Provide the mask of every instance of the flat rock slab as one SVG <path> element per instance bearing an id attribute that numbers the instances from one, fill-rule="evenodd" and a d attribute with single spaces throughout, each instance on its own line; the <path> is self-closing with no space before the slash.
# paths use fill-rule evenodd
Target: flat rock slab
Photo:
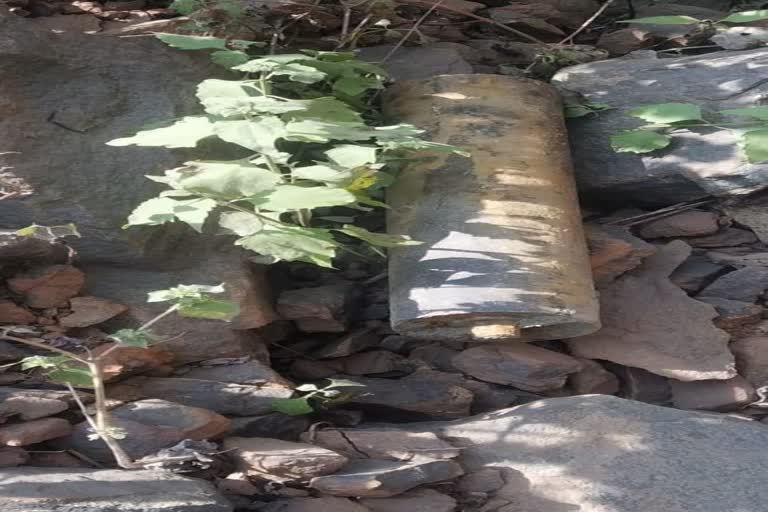
<path id="1" fill-rule="evenodd" d="M 494 496 L 504 506 L 486 509 L 510 512 L 674 512 L 762 511 L 768 498 L 768 489 L 763 482 L 768 463 L 764 448 L 768 442 L 768 430 L 762 424 L 723 415 L 683 411 L 650 405 L 605 395 L 592 395 L 549 399 L 452 422 L 434 422 L 426 426 L 443 438 L 463 447 L 461 462 L 468 473 L 487 468 L 505 469 L 505 485 Z M 724 467 L 730 475 L 739 475 L 724 484 Z M 422 431 L 426 424 L 420 423 L 413 427 Z"/>
<path id="2" fill-rule="evenodd" d="M 170 401 L 189 406 L 207 409 L 222 414 L 230 414 L 236 416 L 245 416 L 265 414 L 273 411 L 272 402 L 277 398 L 289 398 L 293 393 L 293 388 L 282 383 L 266 383 L 256 386 L 186 378 L 167 378 L 135 377 L 110 387 L 110 395 L 118 399 L 153 398 Z"/>
<path id="3" fill-rule="evenodd" d="M 436 460 L 426 459 L 398 462 L 368 459 L 350 462 L 341 472 L 332 475 L 313 478 L 310 482 L 311 487 L 326 494 L 349 497 L 388 497 L 397 495 L 421 485 L 448 480 L 461 476 L 463 472 L 462 468 L 458 463 L 448 460 Z"/>
<path id="4" fill-rule="evenodd" d="M 768 62 L 768 48 L 747 51 L 710 53 L 705 55 L 670 59 L 642 58 L 614 59 L 568 67 L 559 71 L 552 80 L 555 85 L 584 95 L 588 101 L 605 103 L 614 108 L 598 115 L 572 120 L 569 126 L 577 180 L 582 198 L 588 200 L 625 202 L 629 200 L 650 205 L 668 205 L 711 195 L 743 194 L 765 188 L 768 183 L 768 163 L 748 164 L 737 146 L 737 137 L 728 130 L 711 130 L 676 135 L 674 143 L 668 148 L 648 154 L 617 153 L 610 148 L 610 134 L 640 126 L 645 122 L 627 115 L 629 110 L 640 105 L 673 102 L 695 103 L 708 111 L 759 105 L 768 92 L 768 85 L 765 81 L 764 67 Z"/>
<path id="5" fill-rule="evenodd" d="M 600 296 L 602 329 L 593 334 L 570 340 L 569 345 L 574 355 L 591 359 L 606 360 L 684 381 L 733 378 L 736 374 L 733 356 L 728 349 L 729 334 L 713 326 L 712 320 L 718 316 L 713 306 L 694 300 L 669 280 L 671 272 L 690 255 L 691 248 L 683 242 L 678 240 L 661 247 L 655 255 L 647 258 L 640 267 L 624 275 L 603 289 Z"/>
<path id="6" fill-rule="evenodd" d="M 763 293 L 768 287 L 768 268 L 753 267 L 748 266 L 722 276 L 718 278 L 711 284 L 702 290 L 698 295 L 705 297 L 711 297 L 741 301 L 748 302 L 755 302 Z"/>
<path id="7" fill-rule="evenodd" d="M 104 470 L 64 468 L 15 468 L 0 470 L 0 508 L 5 512 L 104 512 L 108 511 L 143 512 L 232 512 L 233 508 L 208 482 L 175 475 L 169 472 L 144 470 L 138 471 Z"/>
<path id="8" fill-rule="evenodd" d="M 351 459 L 364 459 L 368 458 L 390 460 L 411 460 L 417 457 L 425 457 L 433 459 L 448 459 L 457 457 L 461 451 L 444 440 L 440 439 L 431 432 L 404 432 L 398 429 L 378 429 L 373 428 L 364 430 L 346 429 L 336 429 L 320 430 L 302 435 L 301 439 L 343 454 Z"/>
<path id="9" fill-rule="evenodd" d="M 431 489 L 416 489 L 398 496 L 389 498 L 369 498 L 363 499 L 359 502 L 372 512 L 455 512 L 457 504 L 455 499 L 447 495 Z"/>
<path id="10" fill-rule="evenodd" d="M 454 366 L 461 371 L 483 381 L 512 386 L 528 391 L 541 391 L 557 389 L 563 387 L 569 374 L 575 373 L 581 369 L 579 361 L 567 355 L 524 343 L 512 341 L 473 347 L 463 351 L 452 359 Z"/>

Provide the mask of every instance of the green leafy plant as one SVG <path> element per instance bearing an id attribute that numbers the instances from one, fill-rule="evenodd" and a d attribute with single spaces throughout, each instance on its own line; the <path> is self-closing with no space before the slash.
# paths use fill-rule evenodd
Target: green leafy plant
<path id="1" fill-rule="evenodd" d="M 638 18 L 621 21 L 619 23 L 638 24 L 675 25 L 680 25 L 703 24 L 707 25 L 716 24 L 733 24 L 735 25 L 768 19 L 768 9 L 762 9 L 758 10 L 751 10 L 732 13 L 725 17 L 718 20 L 704 20 L 689 16 L 680 15 L 657 16 Z"/>
<path id="2" fill-rule="evenodd" d="M 715 129 L 730 130 L 740 136 L 740 144 L 749 163 L 757 163 L 768 161 L 768 107 L 762 106 L 722 110 L 717 113 L 717 119 L 708 119 L 698 105 L 687 103 L 665 103 L 639 106 L 629 111 L 629 115 L 650 123 L 637 129 L 620 132 L 610 137 L 612 148 L 618 152 L 645 153 L 665 148 L 671 144 L 675 133 L 693 129 Z"/>
<path id="3" fill-rule="evenodd" d="M 323 388 L 315 384 L 304 384 L 295 388 L 299 396 L 285 399 L 276 399 L 272 402 L 272 406 L 275 411 L 293 416 L 310 414 L 318 410 L 326 409 L 333 405 L 342 403 L 359 394 L 357 388 L 366 387 L 362 384 L 344 379 L 326 379 L 328 383 Z"/>
<path id="4" fill-rule="evenodd" d="M 65 385 L 74 397 L 91 429 L 91 439 L 102 439 L 109 448 L 120 466 L 126 468 L 141 467 L 132 461 L 117 441 L 125 436 L 125 432 L 111 425 L 107 410 L 103 363 L 108 355 L 121 346 L 139 347 L 146 348 L 160 339 L 148 329 L 162 319 L 175 312 L 183 316 L 229 320 L 238 313 L 237 305 L 211 296 L 225 291 L 223 286 L 181 285 L 170 289 L 150 292 L 148 302 L 171 302 L 169 308 L 136 329 L 122 329 L 109 336 L 116 344 L 95 356 L 85 345 L 80 351 L 68 350 L 48 344 L 44 339 L 25 337 L 13 327 L 4 328 L 1 338 L 24 344 L 56 354 L 51 356 L 37 355 L 24 358 L 20 363 L 23 370 L 39 369 L 43 375 L 52 381 Z M 92 388 L 94 393 L 94 404 L 95 414 L 91 415 L 81 400 L 76 388 Z"/>
<path id="5" fill-rule="evenodd" d="M 379 67 L 355 60 L 349 53 L 306 51 L 302 53 L 253 58 L 232 67 L 243 75 L 241 80 L 208 79 L 199 84 L 196 94 L 205 111 L 204 115 L 183 117 L 169 126 L 137 132 L 134 136 L 110 141 L 111 146 L 139 145 L 190 149 L 204 139 L 217 139 L 236 146 L 243 156 L 229 161 L 196 160 L 149 178 L 169 188 L 158 196 L 139 205 L 128 218 L 128 226 L 157 225 L 180 220 L 199 232 L 206 230 L 237 237 L 234 243 L 259 255 L 253 259 L 260 262 L 303 261 L 330 268 L 338 250 L 350 248 L 343 241 L 355 239 L 380 247 L 417 244 L 407 237 L 372 233 L 359 226 L 337 221 L 329 208 L 344 208 L 343 217 L 350 217 L 375 207 L 385 207 L 381 200 L 382 189 L 394 181 L 393 169 L 416 150 L 438 150 L 464 154 L 453 147 L 420 139 L 423 131 L 406 124 L 379 126 L 375 121 L 378 114 L 367 105 L 384 86 L 385 74 Z M 223 39 L 159 34 L 161 39 L 177 48 L 213 50 L 212 58 L 229 44 Z"/>

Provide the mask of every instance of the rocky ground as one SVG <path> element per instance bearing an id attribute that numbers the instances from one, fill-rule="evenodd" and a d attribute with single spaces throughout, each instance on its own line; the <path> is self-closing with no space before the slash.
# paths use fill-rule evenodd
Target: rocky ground
<path id="1" fill-rule="evenodd" d="M 110 351 L 105 372 L 112 422 L 127 433 L 120 443 L 133 459 L 158 459 L 139 471 L 119 471 L 105 443 L 90 439 L 91 431 L 66 389 L 17 364 L 37 351 L 8 339 L 0 343 L 0 506 L 10 512 L 135 510 L 165 512 L 253 510 L 267 512 L 580 512 L 764 511 L 768 432 L 768 313 L 768 222 L 765 165 L 742 165 L 723 140 L 696 133 L 662 156 L 617 155 L 607 145 L 605 136 L 626 121 L 622 113 L 636 104 L 695 99 L 717 108 L 761 104 L 768 91 L 761 69 L 768 50 L 722 51 L 673 59 L 665 49 L 698 45 L 698 39 L 663 27 L 620 28 L 607 22 L 585 30 L 577 56 L 555 65 L 538 57 L 537 43 L 524 42 L 485 22 L 467 23 L 467 11 L 555 42 L 579 28 L 600 6 L 595 2 L 448 2 L 421 31 L 431 44 L 401 48 L 387 64 L 395 78 L 417 78 L 446 73 L 533 71 L 565 89 L 617 109 L 570 125 L 592 269 L 601 304 L 602 330 L 580 338 L 529 343 L 476 344 L 417 340 L 391 331 L 385 263 L 342 260 L 336 272 L 301 264 L 279 264 L 268 270 L 245 263 L 222 243 L 173 228 L 154 235 L 118 230 L 131 208 L 154 190 L 142 175 L 185 159 L 169 150 L 112 148 L 103 143 L 150 122 L 188 112 L 195 83 L 212 72 L 207 62 L 141 35 L 149 30 L 173 30 L 183 22 L 165 3 L 141 0 L 110 2 L 11 0 L 0 14 L 0 77 L 1 140 L 20 153 L 2 161 L 8 197 L 0 202 L 0 292 L 0 323 L 15 336 L 33 337 L 59 348 L 85 347 L 97 354 L 113 348 L 107 333 L 148 320 L 161 311 L 145 303 L 146 292 L 185 282 L 227 283 L 242 312 L 230 326 L 207 320 L 170 319 L 158 329 L 169 340 L 150 349 L 123 347 Z M 637 16 L 681 14 L 715 18 L 732 7 L 730 1 L 634 2 Z M 12 233 L 32 220 L 53 225 L 74 221 L 84 236 L 69 246 Z M 311 414 L 292 415 L 276 404 L 337 381 L 342 385 L 323 399 L 313 399 Z M 339 9 L 323 5 L 298 23 L 317 18 L 315 41 L 338 39 Z M 392 49 L 386 35 L 369 34 L 361 56 L 376 61 Z M 252 18 L 268 23 L 289 3 L 261 2 Z M 419 8 L 406 1 L 405 10 L 389 9 L 404 27 Z M 605 11 L 619 17 L 628 3 L 619 1 Z M 264 37 L 253 25 L 245 38 Z"/>

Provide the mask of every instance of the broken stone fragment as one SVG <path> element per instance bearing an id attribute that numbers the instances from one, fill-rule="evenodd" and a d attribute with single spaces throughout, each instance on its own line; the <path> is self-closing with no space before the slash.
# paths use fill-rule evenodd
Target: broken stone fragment
<path id="1" fill-rule="evenodd" d="M 216 364 L 206 365 L 205 361 L 199 366 L 189 368 L 185 368 L 181 375 L 185 378 L 202 380 L 215 381 L 248 385 L 261 385 L 271 383 L 277 383 L 292 387 L 292 383 L 278 374 L 268 365 L 260 361 L 254 359 L 243 362 L 238 362 L 230 364 Z"/>
<path id="2" fill-rule="evenodd" d="M 319 430 L 312 433 L 306 433 L 301 436 L 302 440 L 333 450 L 346 456 L 351 459 L 362 459 L 369 458 L 376 459 L 405 461 L 420 457 L 432 459 L 449 459 L 457 457 L 460 453 L 459 449 L 429 432 L 405 432 L 395 429 L 385 429 L 367 428 L 358 430 L 350 429 L 333 429 Z"/>
<path id="3" fill-rule="evenodd" d="M 291 442 L 268 438 L 229 437 L 223 440 L 223 447 L 234 460 L 239 470 L 248 474 L 257 474 L 266 479 L 282 481 L 305 480 L 334 473 L 340 469 L 346 464 L 348 459 L 342 455 L 330 450 L 310 444 Z"/>
<path id="4" fill-rule="evenodd" d="M 345 357 L 320 361 L 301 359 L 294 361 L 290 369 L 291 375 L 302 380 L 317 380 L 341 373 L 351 375 L 373 375 L 393 372 L 408 373 L 412 372 L 416 366 L 402 356 L 389 351 L 381 350 L 372 350 Z"/>
<path id="5" fill-rule="evenodd" d="M 702 288 L 727 271 L 726 267 L 722 265 L 714 263 L 705 255 L 694 253 L 676 268 L 670 276 L 670 281 L 684 290 L 692 294 L 699 292 Z"/>
<path id="6" fill-rule="evenodd" d="M 711 284 L 704 288 L 698 295 L 705 297 L 712 297 L 754 303 L 764 292 L 768 287 L 768 268 L 764 268 L 753 266 L 747 266 L 724 275 L 718 278 Z"/>
<path id="7" fill-rule="evenodd" d="M 633 51 L 648 47 L 654 44 L 656 39 L 645 30 L 636 28 L 625 28 L 608 33 L 603 33 L 598 40 L 596 44 L 597 48 L 607 51 L 612 57 L 624 55 Z"/>
<path id="8" fill-rule="evenodd" d="M 134 377 L 109 387 L 108 394 L 117 399 L 155 398 L 193 407 L 199 407 L 222 414 L 241 416 L 265 414 L 273 411 L 272 402 L 278 398 L 289 398 L 293 393 L 293 388 L 283 384 L 271 382 L 260 385 L 246 385 L 186 378 L 168 378 Z"/>
<path id="9" fill-rule="evenodd" d="M 581 369 L 581 364 L 575 359 L 567 355 L 544 349 L 533 345 L 513 341 L 504 343 L 476 346 L 463 351 L 453 359 L 454 366 L 461 371 L 483 381 L 512 386 L 528 391 L 541 391 L 557 389 L 563 387 L 569 374 L 575 373 Z"/>
<path id="10" fill-rule="evenodd" d="M 417 347 L 410 352 L 409 357 L 410 360 L 423 363 L 433 369 L 445 372 L 456 372 L 460 371 L 453 365 L 453 358 L 461 352 L 450 348 L 440 343 L 430 343 L 432 344 Z"/>
<path id="11" fill-rule="evenodd" d="M 307 416 L 291 416 L 281 413 L 276 412 L 264 415 L 231 418 L 231 435 L 241 437 L 268 437 L 290 441 L 294 441 L 298 440 L 300 434 L 309 428 L 311 423 Z"/>
<path id="12" fill-rule="evenodd" d="M 713 380 L 686 382 L 670 380 L 670 384 L 674 406 L 681 409 L 723 411 L 734 411 L 756 400 L 757 396 L 753 387 L 747 380 L 740 376 L 725 380 Z"/>
<path id="13" fill-rule="evenodd" d="M 168 374 L 172 371 L 171 363 L 175 360 L 173 353 L 160 346 L 147 348 L 124 346 L 118 346 L 114 343 L 106 343 L 93 350 L 94 357 L 106 353 L 101 359 L 104 373 L 104 380 L 108 382 L 120 377 L 124 377 L 141 373 L 150 373 L 155 375 Z"/>
<path id="14" fill-rule="evenodd" d="M 452 479 L 462 475 L 463 471 L 458 463 L 448 460 L 441 460 L 419 459 L 411 461 L 388 461 L 368 459 L 351 461 L 342 471 L 332 475 L 313 478 L 310 482 L 310 487 L 324 493 L 335 496 L 358 497 L 388 497 L 398 495 L 418 486 Z"/>
<path id="15" fill-rule="evenodd" d="M 19 466 L 27 463 L 30 457 L 27 451 L 22 448 L 9 446 L 0 448 L 0 468 L 13 467 Z"/>
<path id="16" fill-rule="evenodd" d="M 719 315 L 715 321 L 715 325 L 720 328 L 727 331 L 758 322 L 761 320 L 764 309 L 761 305 L 746 302 L 714 297 L 710 297 L 696 296 L 697 300 L 713 305 Z"/>
<path id="17" fill-rule="evenodd" d="M 44 418 L 15 424 L 7 424 L 0 426 L 0 445 L 7 446 L 25 446 L 66 436 L 72 432 L 72 427 L 69 422 L 61 418 Z"/>
<path id="18" fill-rule="evenodd" d="M 488 493 L 493 492 L 503 487 L 505 483 L 500 470 L 495 468 L 483 468 L 465 475 L 458 480 L 457 485 L 457 489 L 463 493 Z"/>
<path id="19" fill-rule="evenodd" d="M 400 379 L 391 379 L 349 376 L 343 375 L 339 376 L 356 382 L 365 386 L 359 389 L 360 393 L 350 399 L 349 404 L 374 412 L 391 413 L 398 410 L 439 418 L 458 418 L 468 415 L 473 398 L 473 393 L 467 389 L 453 383 L 440 379 L 442 373 L 422 370 Z"/>
<path id="20" fill-rule="evenodd" d="M 610 365 L 611 371 L 618 376 L 621 384 L 621 396 L 625 398 L 656 405 L 667 405 L 671 403 L 671 391 L 668 379 L 639 368 L 628 367 L 611 363 Z"/>
<path id="21" fill-rule="evenodd" d="M 9 418 L 15 417 L 25 421 L 47 417 L 69 409 L 69 404 L 66 398 L 55 396 L 50 396 L 56 394 L 43 391 L 9 388 L 0 388 L 0 423 L 5 422 Z"/>
<path id="22" fill-rule="evenodd" d="M 117 470 L 100 470 L 88 468 L 59 468 L 53 471 L 49 468 L 25 468 L 0 470 L 0 508 L 5 512 L 48 512 L 58 510 L 68 510 L 82 512 L 103 512 L 109 510 L 152 512 L 232 512 L 233 508 L 215 489 L 210 483 L 203 480 L 189 478 L 164 471 L 146 470 L 131 471 Z"/>
<path id="23" fill-rule="evenodd" d="M 26 325 L 35 322 L 36 317 L 33 313 L 9 300 L 0 300 L 0 324 Z"/>
<path id="24" fill-rule="evenodd" d="M 218 480 L 216 483 L 217 489 L 226 495 L 255 496 L 262 493 L 262 490 L 260 489 L 251 482 L 246 474 L 241 472 L 236 472 L 228 475 L 223 479 Z"/>
<path id="25" fill-rule="evenodd" d="M 334 341 L 324 344 L 318 349 L 311 353 L 312 357 L 318 359 L 328 359 L 344 357 L 357 353 L 370 348 L 376 347 L 379 343 L 382 337 L 378 332 L 379 323 L 372 323 L 372 324 L 355 330 Z"/>
<path id="26" fill-rule="evenodd" d="M 124 312 L 127 311 L 128 307 L 110 300 L 96 297 L 87 296 L 85 297 L 73 297 L 69 302 L 72 311 L 69 315 L 59 318 L 60 325 L 71 328 L 84 327 L 99 324 Z"/>
<path id="27" fill-rule="evenodd" d="M 719 218 L 715 213 L 702 211 L 690 210 L 645 223 L 640 227 L 639 232 L 640 236 L 647 239 L 662 238 L 685 237 L 694 237 L 714 234 L 719 230 L 720 226 L 718 222 Z"/>
<path id="28" fill-rule="evenodd" d="M 365 498 L 358 502 L 372 512 L 455 512 L 457 505 L 456 499 L 432 489 L 414 489 L 398 496 L 387 498 Z"/>
<path id="29" fill-rule="evenodd" d="M 230 430 L 230 421 L 225 417 L 205 409 L 186 406 L 162 400 L 152 399 L 133 402 L 116 408 L 110 411 L 113 426 L 124 430 L 126 434 L 125 438 L 120 440 L 121 445 L 131 458 L 136 459 L 155 453 L 161 449 L 172 446 L 186 439 L 201 440 L 217 438 Z M 111 453 L 102 440 L 90 440 L 90 426 L 86 421 L 76 425 L 71 435 L 56 441 L 55 446 L 61 449 L 73 449 L 101 463 L 110 464 L 115 463 Z"/>
<path id="30" fill-rule="evenodd" d="M 728 348 L 729 335 L 713 325 L 712 320 L 718 316 L 713 306 L 692 299 L 668 279 L 672 271 L 689 256 L 691 249 L 686 243 L 677 240 L 661 247 L 656 254 L 646 259 L 640 267 L 625 274 L 602 290 L 600 299 L 603 328 L 594 334 L 568 340 L 572 353 L 576 356 L 592 359 L 612 361 L 627 366 L 645 369 L 656 374 L 686 381 L 733 378 L 736 374 L 733 357 Z"/>
<path id="31" fill-rule="evenodd" d="M 759 388 L 768 385 L 768 337 L 762 336 L 752 336 L 737 340 L 731 343 L 730 348 L 736 359 L 736 365 L 740 375 L 747 379 L 755 388 Z"/>
<path id="32" fill-rule="evenodd" d="M 316 497 L 302 497 L 282 499 L 272 502 L 260 508 L 260 512 L 370 512 L 368 509 L 349 499 L 328 496 Z"/>
<path id="33" fill-rule="evenodd" d="M 619 382 L 616 376 L 601 366 L 598 362 L 587 359 L 577 358 L 582 365 L 581 370 L 569 376 L 568 382 L 575 394 L 607 394 L 612 395 L 618 393 L 619 389 Z"/>
<path id="34" fill-rule="evenodd" d="M 342 332 L 346 330 L 349 317 L 355 301 L 359 296 L 360 290 L 352 283 L 341 283 L 324 286 L 291 290 L 281 293 L 277 302 L 277 311 L 283 318 L 295 321 L 300 330 L 306 332 Z"/>
<path id="35" fill-rule="evenodd" d="M 631 234 L 628 229 L 620 226 L 593 224 L 588 223 L 584 226 L 595 285 L 599 288 L 609 283 L 622 274 L 638 266 L 645 258 L 657 252 L 654 246 Z"/>
<path id="36" fill-rule="evenodd" d="M 708 236 L 692 238 L 688 238 L 686 242 L 693 247 L 708 248 L 732 247 L 747 244 L 751 244 L 758 241 L 757 237 L 752 231 L 731 227 L 727 227 L 719 232 Z"/>
<path id="37" fill-rule="evenodd" d="M 77 295 L 83 287 L 84 281 L 84 275 L 81 271 L 70 265 L 53 265 L 44 267 L 38 267 L 16 276 L 7 281 L 10 290 L 21 295 L 25 303 L 30 307 L 43 309 L 64 306 L 68 300 Z"/>

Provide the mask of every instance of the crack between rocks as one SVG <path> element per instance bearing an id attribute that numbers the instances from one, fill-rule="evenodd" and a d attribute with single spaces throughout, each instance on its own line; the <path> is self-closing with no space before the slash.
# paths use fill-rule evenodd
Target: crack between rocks
<path id="1" fill-rule="evenodd" d="M 366 458 L 371 458 L 370 455 L 363 451 L 359 449 L 353 441 L 341 430 L 337 430 L 337 431 L 342 437 L 351 447 L 354 451 L 363 456 Z"/>
<path id="2" fill-rule="evenodd" d="M 57 112 L 53 111 L 46 120 L 46 121 L 51 123 L 57 126 L 72 132 L 81 134 L 85 134 L 87 132 L 84 130 L 80 130 L 67 126 L 64 124 L 53 119 Z"/>

